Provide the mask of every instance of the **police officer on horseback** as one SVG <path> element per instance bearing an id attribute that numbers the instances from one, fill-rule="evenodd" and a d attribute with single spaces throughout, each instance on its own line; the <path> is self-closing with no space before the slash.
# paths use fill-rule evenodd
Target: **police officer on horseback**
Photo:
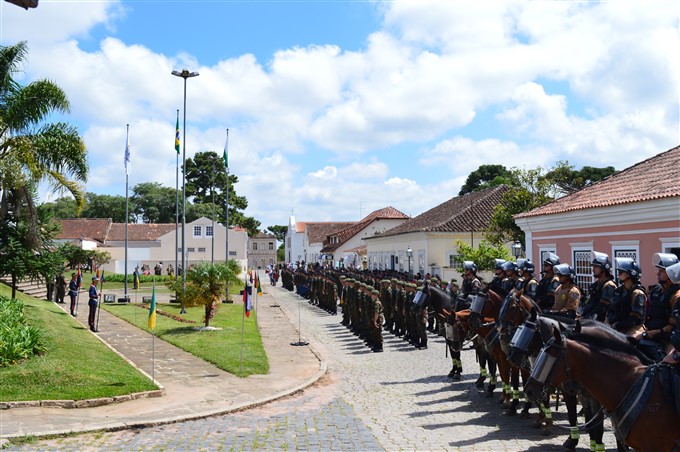
<path id="1" fill-rule="evenodd" d="M 619 332 L 628 333 L 633 333 L 635 328 L 643 323 L 645 317 L 646 299 L 646 293 L 643 287 L 638 283 L 641 275 L 641 270 L 637 262 L 630 258 L 616 258 L 615 262 L 619 273 L 619 279 L 621 282 L 614 292 L 613 298 L 607 313 L 607 323 Z"/>
<path id="2" fill-rule="evenodd" d="M 538 286 L 538 282 L 533 275 L 535 268 L 530 259 L 518 259 L 517 264 L 520 276 L 516 288 L 518 296 L 522 296 L 523 295 L 535 302 Z"/>
<path id="3" fill-rule="evenodd" d="M 554 266 L 553 270 L 559 279 L 560 284 L 555 291 L 554 299 L 555 301 L 553 308 L 550 312 L 559 315 L 564 316 L 575 320 L 581 297 L 581 291 L 575 283 L 575 271 L 569 264 L 563 263 Z"/>
<path id="4" fill-rule="evenodd" d="M 589 288 L 589 297 L 587 302 L 584 306 L 581 315 L 584 318 L 589 318 L 604 322 L 608 308 L 611 303 L 616 287 L 616 285 L 611 274 L 611 263 L 608 255 L 604 253 L 593 251 L 591 256 L 592 260 L 591 264 L 594 281 Z"/>
<path id="5" fill-rule="evenodd" d="M 507 295 L 507 293 L 503 284 L 503 280 L 505 279 L 505 273 L 502 266 L 505 261 L 504 259 L 495 258 L 494 261 L 494 276 L 488 286 L 488 290 L 490 290 L 494 292 L 503 298 Z"/>
<path id="6" fill-rule="evenodd" d="M 553 270 L 554 266 L 559 265 L 560 261 L 559 256 L 553 253 L 549 253 L 547 257 L 543 261 L 543 265 L 544 275 L 539 282 L 536 295 L 536 299 L 537 303 L 541 309 L 551 309 L 554 304 L 554 297 L 555 291 L 559 285 L 559 278 L 554 274 Z"/>
<path id="7" fill-rule="evenodd" d="M 654 253 L 653 263 L 657 269 L 657 275 L 659 284 L 652 289 L 649 299 L 649 308 L 644 323 L 646 331 L 636 336 L 640 341 L 640 345 L 651 358 L 657 361 L 664 357 L 666 344 L 670 341 L 671 333 L 673 331 L 672 316 L 673 309 L 680 297 L 680 285 L 671 281 L 665 269 L 679 262 L 678 258 L 674 254 L 666 253 Z"/>

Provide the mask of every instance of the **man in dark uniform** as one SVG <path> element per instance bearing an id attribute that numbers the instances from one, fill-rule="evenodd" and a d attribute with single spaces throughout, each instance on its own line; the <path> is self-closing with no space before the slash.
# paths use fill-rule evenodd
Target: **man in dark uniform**
<path id="1" fill-rule="evenodd" d="M 599 321 L 604 322 L 608 308 L 612 300 L 616 285 L 611 274 L 611 263 L 608 255 L 604 253 L 593 251 L 591 264 L 593 274 L 595 281 L 589 286 L 589 296 L 581 314 L 582 318 L 591 318 Z"/>
<path id="2" fill-rule="evenodd" d="M 88 304 L 89 308 L 88 323 L 89 327 L 92 332 L 99 332 L 95 324 L 95 320 L 98 303 L 99 296 L 97 288 L 97 284 L 99 280 L 96 276 L 92 276 L 92 283 L 89 289 L 89 299 Z"/>
<path id="3" fill-rule="evenodd" d="M 680 302 L 676 302 L 673 310 L 671 322 L 673 328 L 670 339 L 673 349 L 663 360 L 665 362 L 680 366 Z M 680 263 L 677 263 L 665 268 L 666 273 L 672 283 L 676 284 L 680 284 Z"/>
<path id="4" fill-rule="evenodd" d="M 639 283 L 641 272 L 639 265 L 633 259 L 627 258 L 616 258 L 616 266 L 619 272 L 619 279 L 621 283 L 614 292 L 613 300 L 609 307 L 607 314 L 607 321 L 614 329 L 625 334 L 633 334 L 637 328 L 643 323 L 645 317 L 646 301 L 646 293 L 643 287 Z"/>
<path id="5" fill-rule="evenodd" d="M 56 303 L 63 304 L 65 303 L 64 300 L 66 292 L 66 282 L 63 274 L 60 273 L 56 279 Z"/>
<path id="6" fill-rule="evenodd" d="M 500 259 L 496 258 L 498 259 L 494 259 L 494 276 L 488 286 L 488 290 L 490 290 L 494 292 L 503 298 L 505 297 L 506 293 L 504 293 L 502 282 L 505 278 L 505 273 L 503 270 L 502 266 L 505 261 L 504 259 Z"/>
<path id="7" fill-rule="evenodd" d="M 543 262 L 544 275 L 540 281 L 537 289 L 536 300 L 540 308 L 550 310 L 554 304 L 554 295 L 555 291 L 559 285 L 559 278 L 553 273 L 553 266 L 560 264 L 559 256 L 550 252 Z"/>
<path id="8" fill-rule="evenodd" d="M 663 358 L 673 330 L 672 317 L 673 310 L 680 296 L 680 285 L 674 283 L 669 279 L 666 268 L 679 262 L 676 255 L 668 253 L 654 253 L 653 263 L 657 269 L 657 276 L 659 284 L 652 289 L 649 298 L 649 308 L 644 322 L 645 331 L 635 336 L 640 342 L 640 346 L 649 357 L 657 361 Z"/>
<path id="9" fill-rule="evenodd" d="M 518 296 L 525 296 L 533 301 L 536 301 L 536 295 L 538 287 L 538 282 L 533 275 L 535 268 L 530 259 L 518 259 L 518 268 L 520 276 L 516 288 Z"/>
<path id="10" fill-rule="evenodd" d="M 75 317 L 77 316 L 76 307 L 76 303 L 78 292 L 79 287 L 77 279 L 77 274 L 72 272 L 72 278 L 69 284 L 70 309 L 71 315 Z"/>
<path id="11" fill-rule="evenodd" d="M 380 292 L 375 289 L 371 290 L 372 310 L 372 322 L 374 342 L 373 347 L 373 352 L 383 352 L 383 344 L 382 329 L 384 321 L 383 309 L 382 304 L 379 298 Z"/>

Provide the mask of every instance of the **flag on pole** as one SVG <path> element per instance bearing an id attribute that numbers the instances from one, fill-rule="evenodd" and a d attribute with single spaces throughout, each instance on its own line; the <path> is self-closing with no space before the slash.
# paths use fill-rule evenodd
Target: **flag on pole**
<path id="1" fill-rule="evenodd" d="M 155 280 L 152 291 L 152 296 L 151 303 L 149 309 L 148 323 L 148 327 L 151 331 L 155 330 L 156 320 L 156 303 L 155 284 Z"/>
<path id="2" fill-rule="evenodd" d="M 248 318 L 252 309 L 252 286 L 249 286 L 246 281 L 245 287 L 243 293 L 243 299 L 245 311 L 245 314 Z"/>
<path id="3" fill-rule="evenodd" d="M 100 279 L 100 272 L 98 268 L 96 270 L 96 275 L 97 279 Z"/>
<path id="4" fill-rule="evenodd" d="M 226 170 L 227 170 L 227 173 L 229 169 L 228 162 L 228 134 L 227 136 L 227 140 L 226 140 L 224 149 L 223 154 L 223 158 Z"/>
<path id="5" fill-rule="evenodd" d="M 129 175 L 130 171 L 130 153 L 129 134 L 126 140 L 126 144 L 124 162 L 126 173 L 126 175 Z"/>
<path id="6" fill-rule="evenodd" d="M 258 295 L 262 295 L 263 292 L 262 291 L 259 277 L 256 271 L 255 273 L 255 282 L 257 293 Z"/>
<path id="7" fill-rule="evenodd" d="M 140 280 L 139 275 L 137 271 L 135 271 L 134 274 L 134 285 L 138 290 L 140 286 Z"/>
<path id="8" fill-rule="evenodd" d="M 176 131 L 175 136 L 175 149 L 178 155 L 180 152 L 180 138 L 179 119 L 179 110 L 177 113 Z"/>
<path id="9" fill-rule="evenodd" d="M 101 276 L 101 282 L 102 284 L 105 283 L 105 273 L 104 275 L 105 271 L 103 270 L 102 269 Z"/>

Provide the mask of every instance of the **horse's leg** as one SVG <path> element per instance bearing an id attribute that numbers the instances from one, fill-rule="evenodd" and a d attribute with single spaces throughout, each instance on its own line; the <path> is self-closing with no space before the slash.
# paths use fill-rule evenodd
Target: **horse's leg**
<path id="1" fill-rule="evenodd" d="M 509 406 L 511 397 L 510 372 L 509 364 L 505 356 L 500 349 L 500 345 L 493 350 L 493 355 L 498 366 L 499 373 L 502 381 L 503 387 L 503 392 L 498 402 L 501 403 L 505 406 Z"/>
<path id="2" fill-rule="evenodd" d="M 580 436 L 577 417 L 577 399 L 575 395 L 563 393 L 564 401 L 567 409 L 568 419 L 570 426 L 570 436 L 563 444 L 564 449 L 575 450 L 577 444 L 578 444 Z"/>
<path id="3" fill-rule="evenodd" d="M 531 402 L 522 391 L 522 396 L 525 400 L 524 406 L 520 416 L 523 418 L 529 418 L 530 414 L 529 411 L 531 407 Z M 523 387 L 525 386 L 530 376 L 530 371 L 524 368 L 519 369 L 522 377 Z"/>
<path id="4" fill-rule="evenodd" d="M 489 371 L 489 383 L 487 387 L 487 397 L 491 397 L 496 387 L 497 383 L 496 370 L 497 372 L 497 364 L 492 356 L 488 356 L 486 363 Z"/>
<path id="5" fill-rule="evenodd" d="M 587 431 L 589 433 L 590 441 L 590 451 L 605 451 L 603 440 L 604 428 L 603 420 L 604 422 L 604 415 L 598 402 L 597 402 L 589 396 L 584 396 L 582 402 L 584 407 L 586 423 L 590 425 Z M 596 412 L 598 416 L 594 416 Z"/>
<path id="6" fill-rule="evenodd" d="M 460 357 L 460 351 L 454 351 L 450 341 L 447 340 L 447 346 L 451 355 L 452 364 L 452 368 L 447 377 L 456 380 L 460 380 L 461 377 L 459 371 L 459 363 L 461 362 Z"/>
<path id="7" fill-rule="evenodd" d="M 517 407 L 519 404 L 519 369 L 511 365 L 510 370 L 510 379 L 512 391 L 512 400 L 510 404 L 509 408 L 506 414 L 510 416 L 516 415 L 517 411 Z"/>

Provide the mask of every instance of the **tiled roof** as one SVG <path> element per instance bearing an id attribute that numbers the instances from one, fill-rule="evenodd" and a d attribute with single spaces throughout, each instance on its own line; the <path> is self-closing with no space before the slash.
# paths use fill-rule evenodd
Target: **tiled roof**
<path id="1" fill-rule="evenodd" d="M 154 241 L 158 239 L 169 232 L 174 231 L 176 226 L 175 223 L 161 224 L 144 224 L 130 223 L 128 226 L 128 241 Z M 125 223 L 112 223 L 107 241 L 125 241 Z"/>
<path id="2" fill-rule="evenodd" d="M 453 232 L 470 231 L 471 227 L 475 231 L 483 231 L 487 229 L 495 206 L 501 203 L 503 194 L 508 190 L 507 186 L 502 185 L 492 188 L 455 197 L 375 237 L 382 237 L 414 232 Z"/>
<path id="3" fill-rule="evenodd" d="M 356 222 L 305 222 L 304 224 L 306 229 L 309 243 L 323 243 L 328 235 L 352 225 L 356 224 Z"/>
<path id="4" fill-rule="evenodd" d="M 339 231 L 334 231 L 330 235 L 334 235 L 338 237 L 338 241 L 339 242 L 325 245 L 321 252 L 330 252 L 339 248 L 342 244 L 346 242 L 368 226 L 371 222 L 381 219 L 401 219 L 408 220 L 409 216 L 390 206 L 374 211 L 368 215 L 359 222 L 354 224 Z"/>
<path id="5" fill-rule="evenodd" d="M 592 208 L 611 206 L 671 197 L 680 197 L 680 182 L 677 175 L 677 171 L 680 166 L 680 146 L 674 148 L 631 166 L 587 187 L 532 210 L 516 215 L 515 218 L 538 216 Z"/>
<path id="6" fill-rule="evenodd" d="M 267 239 L 273 239 L 277 238 L 272 234 L 269 234 L 264 232 L 258 232 L 257 234 L 250 238 Z"/>
<path id="7" fill-rule="evenodd" d="M 366 255 L 367 253 L 367 245 L 361 245 L 347 250 L 343 250 L 343 251 L 348 252 L 354 252 L 358 254 L 359 255 Z"/>
<path id="8" fill-rule="evenodd" d="M 62 231 L 56 235 L 55 239 L 73 239 L 90 238 L 103 243 L 107 240 L 110 228 L 112 224 L 112 219 L 84 219 L 63 219 L 59 220 L 62 227 Z"/>

